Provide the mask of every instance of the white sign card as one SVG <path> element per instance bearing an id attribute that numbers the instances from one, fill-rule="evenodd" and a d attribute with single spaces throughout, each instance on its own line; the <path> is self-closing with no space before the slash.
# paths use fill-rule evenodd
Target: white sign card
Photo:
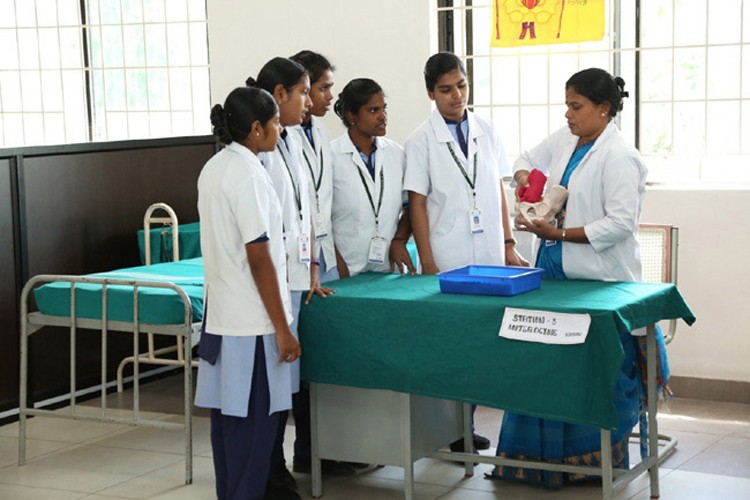
<path id="1" fill-rule="evenodd" d="M 506 308 L 501 327 L 499 331 L 499 336 L 512 339 L 530 342 L 571 345 L 584 343 L 588 334 L 591 321 L 590 314 L 572 314 L 548 311 L 511 308 Z"/>

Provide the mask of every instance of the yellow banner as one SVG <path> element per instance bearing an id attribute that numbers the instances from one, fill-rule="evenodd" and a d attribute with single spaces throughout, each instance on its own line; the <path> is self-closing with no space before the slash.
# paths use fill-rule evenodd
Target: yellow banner
<path id="1" fill-rule="evenodd" d="M 493 0 L 493 19 L 491 47 L 513 47 L 600 40 L 604 37 L 605 9 L 605 0 Z"/>

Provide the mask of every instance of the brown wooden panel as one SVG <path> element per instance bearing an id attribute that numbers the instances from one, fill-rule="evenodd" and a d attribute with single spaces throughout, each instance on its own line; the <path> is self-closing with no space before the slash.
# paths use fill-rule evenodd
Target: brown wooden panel
<path id="1" fill-rule="evenodd" d="M 11 175 L 11 164 L 9 160 L 0 159 L 0 343 L 3 347 L 0 353 L 0 411 L 17 406 L 14 402 L 18 400 L 19 360 L 17 289 L 14 240 L 13 209 L 13 201 Z"/>
<path id="2" fill-rule="evenodd" d="M 143 215 L 147 207 L 154 202 L 166 202 L 176 210 L 181 223 L 197 222 L 197 178 L 202 167 L 215 151 L 212 143 L 180 146 L 109 151 L 77 152 L 64 154 L 25 158 L 22 173 L 22 208 L 25 213 L 28 275 L 45 274 L 82 274 L 139 265 L 136 231 L 142 227 Z M 69 337 L 66 330 L 46 328 L 31 337 L 31 389 L 35 400 L 68 391 L 68 373 Z M 82 330 L 77 347 L 79 389 L 99 382 L 99 334 Z M 115 334 L 110 337 L 109 373 L 112 380 L 118 362 L 132 351 L 132 335 Z"/>

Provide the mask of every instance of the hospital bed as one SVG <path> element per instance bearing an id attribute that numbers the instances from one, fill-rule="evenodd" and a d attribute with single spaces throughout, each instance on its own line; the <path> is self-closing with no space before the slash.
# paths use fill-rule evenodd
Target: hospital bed
<path id="1" fill-rule="evenodd" d="M 144 215 L 143 224 L 143 231 L 138 234 L 139 245 L 141 252 L 141 259 L 147 266 L 151 265 L 156 255 L 158 262 L 177 262 L 186 254 L 180 251 L 184 248 L 190 252 L 190 256 L 200 257 L 199 241 L 194 236 L 197 232 L 198 223 L 190 224 L 189 233 L 192 237 L 187 245 L 181 245 L 180 227 L 176 213 L 168 204 L 159 202 L 149 206 Z M 124 387 L 123 383 L 124 369 L 129 363 L 134 363 L 137 357 L 139 363 L 153 365 L 181 367 L 185 365 L 185 359 L 183 354 L 182 337 L 177 335 L 176 344 L 156 349 L 155 344 L 155 338 L 153 333 L 149 332 L 147 336 L 147 347 L 145 351 L 124 358 L 120 363 L 117 370 L 117 391 L 122 392 Z M 162 228 L 158 231 L 157 240 L 160 244 L 158 249 L 153 248 L 151 224 L 161 224 Z M 199 332 L 195 329 L 190 342 L 191 348 L 196 345 L 199 339 Z M 193 361 L 191 366 L 198 367 L 197 361 Z M 161 212 L 167 215 L 154 215 Z M 176 357 L 171 357 L 172 353 L 176 353 Z"/>
<path id="2" fill-rule="evenodd" d="M 39 275 L 31 278 L 23 288 L 20 305 L 20 393 L 19 416 L 19 465 L 25 464 L 26 450 L 27 417 L 39 416 L 103 422 L 183 431 L 185 444 L 185 483 L 192 483 L 192 353 L 190 339 L 194 329 L 193 321 L 203 319 L 203 283 L 202 258 L 183 261 L 143 266 L 81 276 L 59 275 Z M 184 419 L 181 424 L 145 418 L 141 415 L 139 402 L 140 342 L 142 332 L 171 336 L 182 340 L 184 376 Z M 39 408 L 28 401 L 29 373 L 29 337 L 45 326 L 67 327 L 70 332 L 70 389 L 68 410 L 54 411 Z M 107 344 L 111 332 L 131 332 L 133 341 L 134 362 L 134 394 L 132 416 L 113 416 L 107 410 Z M 78 411 L 76 397 L 76 348 L 79 330 L 99 330 L 101 346 L 101 406 L 97 415 Z M 31 312 L 29 305 L 33 295 L 39 311 Z"/>

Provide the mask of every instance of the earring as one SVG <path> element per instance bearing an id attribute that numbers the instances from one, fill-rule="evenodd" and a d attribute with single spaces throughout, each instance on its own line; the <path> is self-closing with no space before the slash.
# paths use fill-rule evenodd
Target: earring
<path id="1" fill-rule="evenodd" d="M 604 117 L 605 115 L 605 113 L 601 113 L 601 116 Z"/>
<path id="2" fill-rule="evenodd" d="M 258 136 L 260 135 L 259 132 L 256 132 L 255 135 Z"/>

